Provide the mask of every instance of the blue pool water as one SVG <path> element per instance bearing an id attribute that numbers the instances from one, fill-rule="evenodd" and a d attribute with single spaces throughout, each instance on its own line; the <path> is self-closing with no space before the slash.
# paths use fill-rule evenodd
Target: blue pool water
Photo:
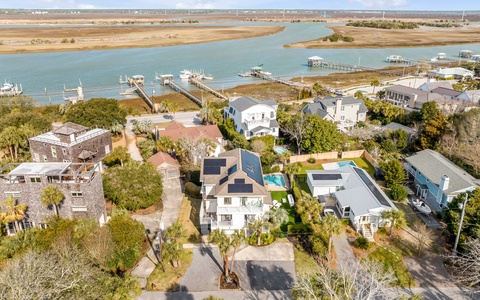
<path id="1" fill-rule="evenodd" d="M 354 166 L 352 167 L 357 167 L 357 166 L 353 161 L 349 160 L 350 161 L 345 161 L 337 162 L 337 163 L 339 167 L 343 167 L 349 165 Z"/>
<path id="2" fill-rule="evenodd" d="M 266 182 L 270 185 L 282 187 L 285 187 L 286 185 L 283 176 L 280 174 L 275 174 L 273 175 L 265 175 L 264 178 L 265 182 Z"/>
<path id="3" fill-rule="evenodd" d="M 289 152 L 288 151 L 288 150 L 282 147 L 278 146 L 274 146 L 273 149 L 275 152 L 281 155 Z"/>

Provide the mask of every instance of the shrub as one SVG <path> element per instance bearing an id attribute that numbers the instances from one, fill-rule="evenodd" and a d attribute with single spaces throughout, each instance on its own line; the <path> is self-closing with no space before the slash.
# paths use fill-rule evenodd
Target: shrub
<path id="1" fill-rule="evenodd" d="M 299 188 L 300 187 L 295 186 L 292 190 L 293 190 L 293 195 L 295 199 L 295 201 L 300 201 L 302 198 L 302 194 Z"/>
<path id="2" fill-rule="evenodd" d="M 387 236 L 387 232 L 385 228 L 386 227 L 380 227 L 379 229 L 378 227 L 377 234 L 385 236 L 386 234 Z"/>
<path id="3" fill-rule="evenodd" d="M 407 190 L 404 186 L 399 184 L 396 184 L 391 187 L 390 195 L 391 199 L 397 201 L 401 201 L 405 200 L 408 195 L 408 191 Z"/>
<path id="4" fill-rule="evenodd" d="M 365 250 L 369 250 L 373 245 L 373 243 L 370 243 L 367 238 L 363 237 L 359 237 L 354 241 L 353 245 L 357 248 Z"/>
<path id="5" fill-rule="evenodd" d="M 261 236 L 261 244 L 259 245 L 263 246 L 272 244 L 275 240 L 275 236 L 273 234 L 267 233 L 262 233 Z M 252 235 L 247 238 L 248 243 L 253 246 L 257 246 L 257 235 L 258 234 L 254 233 Z"/>
<path id="6" fill-rule="evenodd" d="M 201 188 L 202 187 L 198 186 L 192 182 L 187 182 L 185 185 L 185 192 L 186 194 L 191 196 L 195 198 L 200 198 L 200 192 Z"/>
<path id="7" fill-rule="evenodd" d="M 190 179 L 190 181 L 194 183 L 195 185 L 199 186 L 201 185 L 200 178 L 200 170 L 194 170 L 196 171 L 192 171 L 189 173 Z"/>
<path id="8" fill-rule="evenodd" d="M 277 166 L 273 166 L 271 169 L 271 172 L 274 173 L 280 172 L 280 166 L 276 165 Z"/>
<path id="9" fill-rule="evenodd" d="M 299 224 L 291 224 L 287 226 L 287 229 L 288 235 L 302 234 L 306 233 L 310 231 L 310 227 L 306 224 L 301 223 Z"/>
<path id="10" fill-rule="evenodd" d="M 313 157 L 309 157 L 307 160 L 307 162 L 312 164 L 316 163 L 316 159 Z"/>

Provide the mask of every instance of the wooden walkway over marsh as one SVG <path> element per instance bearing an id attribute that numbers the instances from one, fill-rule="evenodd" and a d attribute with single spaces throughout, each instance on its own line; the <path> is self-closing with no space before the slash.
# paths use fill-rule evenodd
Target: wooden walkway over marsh
<path id="1" fill-rule="evenodd" d="M 172 80 L 169 81 L 165 83 L 165 84 L 175 91 L 180 93 L 184 95 L 191 100 L 196 103 L 201 107 L 203 106 L 203 104 L 202 99 L 201 99 L 189 92 L 189 91 L 178 85 Z"/>
<path id="2" fill-rule="evenodd" d="M 189 77 L 191 78 L 189 79 L 190 83 L 201 89 L 206 91 L 210 93 L 219 99 L 228 100 L 228 97 L 224 95 L 210 87 L 201 82 L 197 79 L 193 77 Z"/>
<path id="3" fill-rule="evenodd" d="M 147 104 L 150 108 L 152 111 L 154 108 L 154 104 L 152 100 L 140 85 L 139 83 L 132 79 L 131 84 L 136 88 L 135 91 Z"/>

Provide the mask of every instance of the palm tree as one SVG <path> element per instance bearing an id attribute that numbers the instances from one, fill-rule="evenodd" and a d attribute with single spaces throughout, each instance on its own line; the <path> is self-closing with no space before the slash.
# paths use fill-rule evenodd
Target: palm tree
<path id="1" fill-rule="evenodd" d="M 165 260 L 171 261 L 173 266 L 176 267 L 180 266 L 180 257 L 183 252 L 183 245 L 178 240 L 186 236 L 186 231 L 181 223 L 177 219 L 177 221 L 168 227 L 165 232 L 165 237 L 170 240 L 162 246 L 162 255 Z"/>
<path id="2" fill-rule="evenodd" d="M 175 118 L 175 114 L 178 110 L 178 104 L 176 102 L 172 102 L 170 105 L 169 109 L 172 113 L 173 111 L 173 119 Z"/>
<path id="3" fill-rule="evenodd" d="M 257 245 L 260 246 L 261 244 L 261 237 L 263 230 L 263 228 L 267 226 L 269 227 L 272 224 L 262 217 L 248 224 L 249 229 L 253 230 L 257 235 Z"/>
<path id="4" fill-rule="evenodd" d="M 320 214 L 322 212 L 323 208 L 321 204 L 316 199 L 311 197 L 312 196 L 305 195 L 302 199 L 298 200 L 295 206 L 297 213 L 301 218 L 303 223 L 319 222 Z"/>
<path id="5" fill-rule="evenodd" d="M 371 93 L 375 94 L 375 87 L 380 85 L 380 83 L 378 79 L 375 79 L 371 81 L 371 86 L 373 86 L 373 92 Z"/>
<path id="6" fill-rule="evenodd" d="M 288 212 L 284 209 L 284 208 L 280 207 L 279 208 L 271 210 L 270 217 L 271 222 L 274 228 L 278 228 L 283 224 L 288 222 L 289 216 Z"/>
<path id="7" fill-rule="evenodd" d="M 50 185 L 48 186 L 42 190 L 41 195 L 41 200 L 44 205 L 48 207 L 51 205 L 53 206 L 56 216 L 59 216 L 58 207 L 59 204 L 63 201 L 64 197 L 65 197 L 63 193 L 59 188 L 55 186 Z"/>
<path id="8" fill-rule="evenodd" d="M 293 185 L 293 175 L 299 173 L 302 167 L 302 165 L 300 162 L 296 162 L 294 163 L 288 164 L 284 167 L 283 171 L 289 176 L 290 184 Z"/>
<path id="9" fill-rule="evenodd" d="M 234 231 L 234 233 L 230 236 L 231 240 L 231 245 L 232 245 L 234 249 L 231 262 L 231 269 L 233 269 L 235 260 L 235 255 L 239 247 L 243 242 L 245 239 L 245 234 L 240 230 L 238 229 Z"/>
<path id="10" fill-rule="evenodd" d="M 328 214 L 323 218 L 322 219 L 320 225 L 324 232 L 328 233 L 328 254 L 332 253 L 331 252 L 331 248 L 332 244 L 333 236 L 339 236 L 344 228 L 343 227 L 341 221 L 334 216 L 329 214 Z"/>
<path id="11" fill-rule="evenodd" d="M 2 132 L 0 134 L 0 145 L 3 147 L 8 148 L 11 156 L 12 160 L 16 159 L 18 156 L 18 148 L 22 142 L 23 138 L 20 131 L 21 130 L 16 127 L 12 126 L 7 126 L 9 127 L 4 128 Z"/>
<path id="12" fill-rule="evenodd" d="M 387 210 L 382 213 L 382 218 L 388 220 L 390 223 L 390 230 L 389 235 L 391 236 L 393 232 L 393 228 L 397 229 L 402 227 L 406 225 L 406 220 L 404 212 L 400 210 L 394 209 L 390 210 Z"/>
<path id="13" fill-rule="evenodd" d="M 12 197 L 14 196 L 9 196 L 7 199 L 2 202 L 3 206 L 7 209 L 4 211 L 0 212 L 0 219 L 5 223 L 9 223 L 14 222 L 15 228 L 17 232 L 21 231 L 18 221 L 22 220 L 25 216 L 25 212 L 28 206 L 24 203 L 20 204 L 15 203 L 18 202 Z"/>
<path id="14" fill-rule="evenodd" d="M 187 232 L 186 231 L 183 227 L 183 225 L 177 220 L 176 222 L 171 225 L 167 228 L 165 233 L 165 237 L 169 239 L 172 239 L 177 243 L 180 238 L 185 237 Z"/>
<path id="15" fill-rule="evenodd" d="M 210 233 L 209 238 L 210 242 L 216 243 L 219 249 L 220 256 L 222 257 L 224 264 L 224 271 L 225 277 L 229 277 L 229 263 L 228 258 L 229 252 L 232 246 L 232 244 L 230 240 L 230 237 L 226 234 L 224 230 L 215 229 Z"/>

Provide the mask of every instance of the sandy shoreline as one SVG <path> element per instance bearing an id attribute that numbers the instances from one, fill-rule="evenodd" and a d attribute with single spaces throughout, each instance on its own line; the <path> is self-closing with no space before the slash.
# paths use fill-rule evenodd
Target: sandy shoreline
<path id="1" fill-rule="evenodd" d="M 285 28 L 281 26 L 186 26 L 161 25 L 109 26 L 92 26 L 82 25 L 64 27 L 60 26 L 46 27 L 20 28 L 0 28 L 0 54 L 9 54 L 43 52 L 52 52 L 86 50 L 159 47 L 193 44 L 227 40 L 240 39 L 264 36 L 279 33 Z"/>
<path id="2" fill-rule="evenodd" d="M 439 28 L 422 26 L 418 29 L 393 30 L 346 26 L 327 26 L 336 33 L 346 36 L 352 36 L 355 40 L 352 42 L 335 42 L 323 41 L 323 37 L 313 40 L 301 42 L 285 45 L 285 47 L 310 48 L 389 48 L 416 47 L 424 47 L 480 43 L 480 26 L 473 25 L 457 28 Z"/>

